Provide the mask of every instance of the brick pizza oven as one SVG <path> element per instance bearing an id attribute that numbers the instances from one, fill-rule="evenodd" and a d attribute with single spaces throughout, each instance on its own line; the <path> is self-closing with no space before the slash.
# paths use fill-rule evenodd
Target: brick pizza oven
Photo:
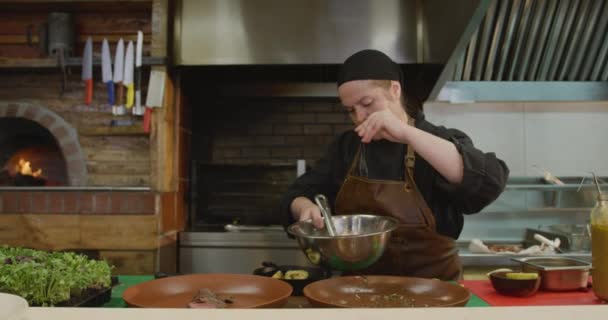
<path id="1" fill-rule="evenodd" d="M 26 103 L 0 103 L 0 150 L 2 157 L 0 161 L 0 170 L 13 179 L 19 173 L 14 170 L 19 160 L 25 160 L 29 162 L 33 170 L 42 169 L 42 181 L 36 185 L 81 186 L 86 185 L 87 177 L 87 169 L 82 150 L 77 135 L 77 130 L 57 114 L 43 106 Z M 0 181 L 0 184 L 11 185 L 9 181 Z M 27 185 L 27 183 L 19 183 L 19 185 Z"/>

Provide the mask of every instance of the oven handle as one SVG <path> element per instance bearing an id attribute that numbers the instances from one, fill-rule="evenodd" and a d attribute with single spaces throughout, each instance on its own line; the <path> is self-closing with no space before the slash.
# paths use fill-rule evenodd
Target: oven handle
<path id="1" fill-rule="evenodd" d="M 279 231 L 283 232 L 284 228 L 282 226 L 276 225 L 266 226 L 244 225 L 240 225 L 228 224 L 224 227 L 226 231 Z"/>

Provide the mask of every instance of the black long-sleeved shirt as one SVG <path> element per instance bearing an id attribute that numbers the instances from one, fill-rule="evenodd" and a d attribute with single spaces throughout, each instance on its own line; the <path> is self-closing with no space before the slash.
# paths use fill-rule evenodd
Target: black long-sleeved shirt
<path id="1" fill-rule="evenodd" d="M 470 138 L 459 130 L 436 126 L 425 120 L 423 114 L 419 113 L 416 120 L 417 128 L 452 142 L 462 156 L 464 165 L 463 181 L 459 184 L 451 184 L 424 159 L 416 155 L 414 179 L 422 195 L 435 217 L 437 230 L 441 234 L 457 239 L 463 228 L 463 214 L 477 213 L 496 199 L 504 189 L 510 169 L 493 153 L 485 153 L 474 147 Z M 290 209 L 290 204 L 296 197 L 303 196 L 313 199 L 314 195 L 320 193 L 326 195 L 333 209 L 335 199 L 361 143 L 359 136 L 352 129 L 338 136 L 330 145 L 326 154 L 316 163 L 314 167 L 296 180 L 282 198 L 281 211 L 284 215 L 285 226 L 294 222 Z M 367 165 L 367 177 L 373 179 L 404 180 L 404 157 L 408 146 L 384 140 L 378 140 L 365 145 L 365 158 Z"/>

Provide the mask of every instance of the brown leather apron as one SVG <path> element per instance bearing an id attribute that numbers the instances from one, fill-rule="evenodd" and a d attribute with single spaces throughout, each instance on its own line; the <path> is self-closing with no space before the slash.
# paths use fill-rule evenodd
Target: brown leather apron
<path id="1" fill-rule="evenodd" d="M 360 152 L 358 151 L 336 198 L 335 207 L 336 214 L 356 214 L 367 213 L 395 217 L 401 222 L 399 228 L 392 232 L 389 243 L 383 255 L 378 262 L 366 269 L 346 273 L 355 274 L 395 275 L 453 280 L 460 278 L 462 270 L 457 248 L 453 239 L 436 233 L 435 218 L 415 184 L 413 177 L 415 158 L 414 150 L 408 145 L 405 161 L 405 181 L 376 180 L 354 175 L 354 168 L 358 165 Z"/>

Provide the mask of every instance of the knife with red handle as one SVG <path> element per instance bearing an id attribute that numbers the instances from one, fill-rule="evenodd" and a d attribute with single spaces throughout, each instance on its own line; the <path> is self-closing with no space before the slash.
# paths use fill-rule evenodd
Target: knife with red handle
<path id="1" fill-rule="evenodd" d="M 89 36 L 85 44 L 84 51 L 82 61 L 82 79 L 85 84 L 85 104 L 89 105 L 92 103 L 93 91 L 92 66 L 92 40 Z"/>

